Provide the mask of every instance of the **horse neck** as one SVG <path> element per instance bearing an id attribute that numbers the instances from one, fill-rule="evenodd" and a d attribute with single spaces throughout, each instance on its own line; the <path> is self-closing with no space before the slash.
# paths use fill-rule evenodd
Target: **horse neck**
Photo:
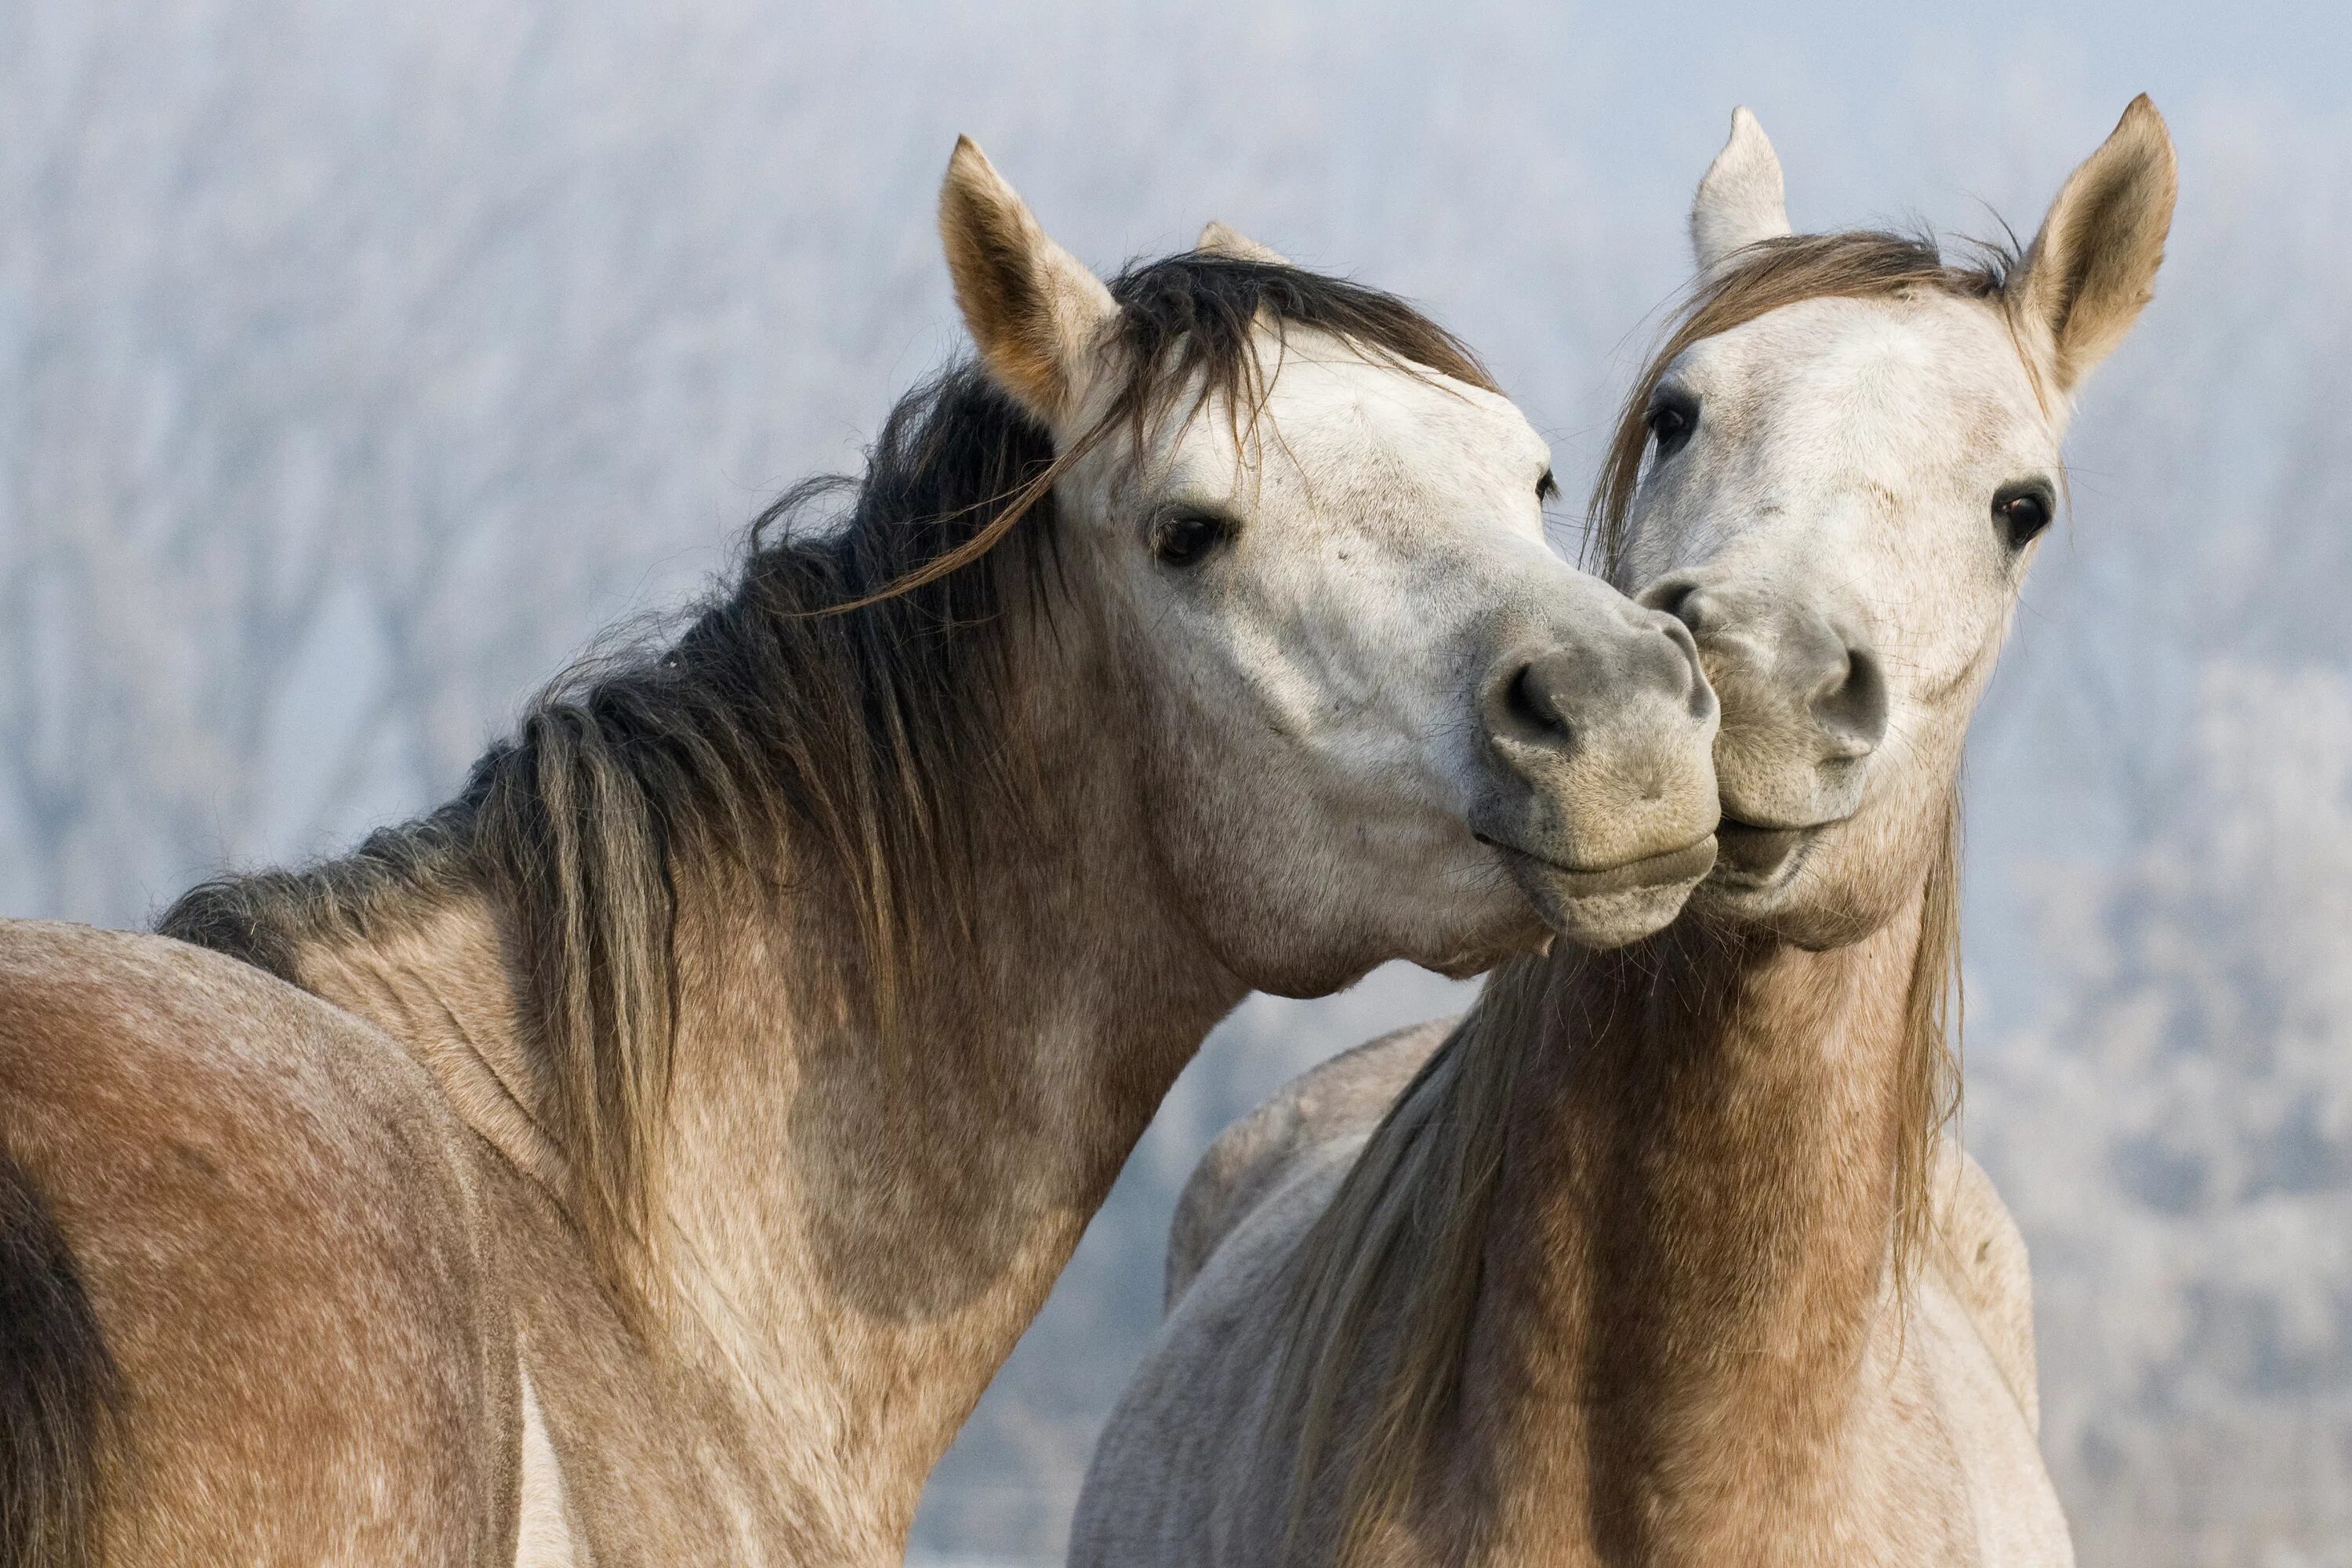
<path id="1" fill-rule="evenodd" d="M 1527 1527 L 1612 1562 L 1770 1561 L 1775 1521 L 1808 1532 L 1836 1515 L 1837 1453 L 1888 1304 L 1910 993 L 1923 913 L 1917 904 L 1862 943 L 1822 952 L 1709 933 L 1691 921 L 1641 950 L 1563 964 L 1546 1036 L 1528 1060 L 1494 1215 L 1481 1317 L 1465 1374 L 1464 1412 L 1493 1438 L 1495 1497 Z"/>
<path id="2" fill-rule="evenodd" d="M 914 957 L 919 976 L 886 1043 L 858 996 L 844 942 L 854 927 L 845 900 L 800 899 L 780 930 L 751 931 L 733 874 L 690 878 L 682 894 L 680 1030 L 659 1191 L 681 1341 L 743 1383 L 743 1415 L 770 1454 L 804 1452 L 821 1433 L 828 1463 L 855 1477 L 849 1502 L 895 1548 L 926 1477 L 1039 1306 L 1174 1078 L 1245 987 L 1209 956 L 1163 898 L 1110 737 L 1073 723 L 1055 749 L 1055 790 L 1046 830 L 982 841 L 964 942 Z"/>
<path id="3" fill-rule="evenodd" d="M 884 1042 L 851 890 L 839 876 L 774 847 L 777 864 L 674 840 L 668 869 L 676 898 L 676 1026 L 652 1173 L 646 1331 L 664 1364 L 688 1368 L 738 1429 L 747 1486 L 802 1491 L 847 1535 L 892 1551 L 908 1526 L 922 1481 L 1035 1310 L 1176 1074 L 1246 987 L 1214 961 L 1178 913 L 1145 842 L 1129 759 L 1138 748 L 1105 721 L 1135 707 L 1114 700 L 1082 626 L 1034 640 L 1058 661 L 1017 717 L 1053 763 L 1039 820 L 972 835 L 974 907 L 932 946 L 901 956 L 912 973 Z M 432 1068 L 463 1116 L 516 1167 L 561 1194 L 565 1165 L 537 1110 L 545 1103 L 499 907 L 485 889 L 440 888 L 389 931 L 311 943 L 299 959 L 302 983 L 382 1025 Z"/>

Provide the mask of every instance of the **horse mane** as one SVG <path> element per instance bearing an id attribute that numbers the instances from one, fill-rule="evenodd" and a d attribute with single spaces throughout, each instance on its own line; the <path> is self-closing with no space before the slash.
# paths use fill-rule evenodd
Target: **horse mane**
<path id="1" fill-rule="evenodd" d="M 1550 1032 L 1552 988 L 1572 956 L 1505 965 L 1381 1121 L 1293 1258 L 1276 1375 L 1261 1433 L 1271 1453 L 1292 1453 L 1286 1561 L 1297 1556 L 1308 1504 L 1319 1495 L 1337 1500 L 1329 1561 L 1357 1564 L 1383 1529 L 1403 1520 L 1437 1436 L 1453 1409 L 1475 1320 L 1490 1217 L 1503 1171 L 1507 1107 L 1526 1058 Z M 1667 367 L 1690 345 L 1790 304 L 1819 298 L 1885 299 L 1928 289 L 2000 305 L 2014 252 L 1980 244 L 1976 265 L 1949 265 L 1933 240 L 1872 230 L 1767 239 L 1696 285 L 1675 314 L 1623 405 L 1591 501 L 1589 543 L 1597 566 L 1621 586 L 1625 521 L 1646 453 L 1648 401 Z M 1907 989 L 1895 1176 L 1894 1268 L 1904 1289 L 1931 1226 L 1937 1140 L 1958 1104 L 1959 810 L 1951 796 L 1925 883 L 1921 941 Z"/>
<path id="2" fill-rule="evenodd" d="M 967 942 L 977 846 L 1033 823 L 1045 760 L 1024 752 L 1005 720 L 1023 675 L 1022 628 L 1049 622 L 1060 583 L 1055 481 L 1078 458 L 1122 430 L 1139 445 L 1155 422 L 1223 402 L 1237 437 L 1263 406 L 1274 369 L 1260 363 L 1257 331 L 1323 331 L 1379 363 L 1494 385 L 1469 350 L 1402 300 L 1355 283 L 1283 265 L 1192 252 L 1129 267 L 1110 286 L 1118 311 L 1103 363 L 1119 380 L 1103 419 L 1064 449 L 974 363 L 958 362 L 898 401 L 869 451 L 863 479 L 822 478 L 795 486 L 752 522 L 740 570 L 668 642 L 612 647 L 579 661 L 528 704 L 514 735 L 480 757 L 457 797 L 421 818 L 373 833 L 352 852 L 307 868 L 225 876 L 190 889 L 158 921 L 162 933 L 226 952 L 300 985 L 305 945 L 365 942 L 391 934 L 455 894 L 485 894 L 502 917 L 523 1039 L 550 1089 L 541 1118 L 567 1166 L 570 1207 L 593 1251 L 624 1279 L 647 1244 L 648 1179 L 670 1076 L 677 982 L 677 873 L 683 854 L 719 858 L 770 897 L 782 895 L 777 847 L 790 845 L 798 870 L 819 868 L 855 910 L 859 950 L 850 989 L 887 1044 L 939 952 Z"/>

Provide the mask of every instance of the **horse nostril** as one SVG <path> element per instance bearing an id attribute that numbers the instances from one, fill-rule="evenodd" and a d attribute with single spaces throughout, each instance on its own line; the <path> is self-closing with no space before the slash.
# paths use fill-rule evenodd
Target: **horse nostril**
<path id="1" fill-rule="evenodd" d="M 1517 726 L 1529 734 L 1566 739 L 1571 729 L 1562 703 L 1559 683 L 1544 667 L 1551 661 L 1538 658 L 1522 667 L 1507 685 L 1503 696 L 1505 710 Z"/>
<path id="2" fill-rule="evenodd" d="M 1684 700 L 1692 714 L 1702 721 L 1715 711 L 1716 699 L 1706 675 L 1695 637 L 1685 624 L 1677 618 L 1670 618 L 1660 624 L 1660 632 L 1673 650 L 1665 662 L 1664 686 L 1672 695 Z"/>
<path id="3" fill-rule="evenodd" d="M 1694 637 L 1703 635 L 1706 600 L 1696 577 L 1670 576 L 1656 583 L 1639 595 L 1638 602 L 1646 607 L 1660 611 L 1680 622 Z"/>
<path id="4" fill-rule="evenodd" d="M 1849 646 L 1845 650 L 1844 667 L 1839 677 L 1825 684 L 1813 697 L 1811 706 L 1816 719 L 1848 754 L 1858 756 L 1873 752 L 1884 740 L 1888 721 L 1888 695 L 1883 670 L 1875 656 L 1865 648 Z"/>
<path id="5" fill-rule="evenodd" d="M 1671 617 L 1655 623 L 1660 636 L 1669 647 L 1659 656 L 1663 677 L 1672 690 L 1680 696 L 1692 683 L 1704 679 L 1695 638 L 1685 624 L 1679 619 Z"/>
<path id="6" fill-rule="evenodd" d="M 1584 720 L 1592 702 L 1593 672 L 1586 668 L 1591 661 L 1568 649 L 1553 648 L 1502 659 L 1486 686 L 1480 702 L 1481 721 L 1489 738 L 1523 762 L 1538 753 L 1558 757 L 1571 753 L 1580 741 Z"/>

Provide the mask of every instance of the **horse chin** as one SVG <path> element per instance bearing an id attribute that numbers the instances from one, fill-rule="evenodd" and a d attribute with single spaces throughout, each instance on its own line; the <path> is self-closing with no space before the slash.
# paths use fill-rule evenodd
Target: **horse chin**
<path id="1" fill-rule="evenodd" d="M 1712 923 L 1761 932 L 1801 948 L 1819 952 L 1849 945 L 1869 935 L 1883 921 L 1848 899 L 1830 895 L 1843 880 L 1832 864 L 1840 858 L 1832 845 L 1844 823 L 1833 822 L 1796 828 L 1761 827 L 1727 816 L 1717 829 L 1721 852 L 1712 875 L 1689 900 L 1692 910 Z"/>
<path id="2" fill-rule="evenodd" d="M 1583 871 L 1497 846 L 1514 879 L 1553 931 L 1584 948 L 1599 950 L 1619 947 L 1652 934 L 1673 921 L 1716 865 L 1717 845 L 1711 835 L 1682 847 L 1611 868 Z"/>

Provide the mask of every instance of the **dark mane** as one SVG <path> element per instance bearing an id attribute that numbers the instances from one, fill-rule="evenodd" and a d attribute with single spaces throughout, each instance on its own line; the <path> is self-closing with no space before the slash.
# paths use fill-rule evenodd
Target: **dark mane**
<path id="1" fill-rule="evenodd" d="M 305 945 L 361 943 L 395 932 L 449 893 L 487 895 L 508 923 L 524 1035 L 551 1090 L 543 1118 L 569 1165 L 573 1212 L 593 1244 L 617 1261 L 644 1240 L 650 1147 L 669 1079 L 676 976 L 677 870 L 682 850 L 719 858 L 771 894 L 780 892 L 771 845 L 788 844 L 794 875 L 814 872 L 851 900 L 862 942 L 857 988 L 887 1037 L 924 954 L 959 938 L 975 841 L 1029 821 L 1038 771 L 1003 720 L 1019 677 L 1016 628 L 1050 615 L 1057 594 L 1055 476 L 1101 441 L 1222 402 L 1238 435 L 1262 405 L 1272 367 L 1259 363 L 1256 330 L 1330 331 L 1374 359 L 1493 387 L 1474 355 L 1421 313 L 1389 294 L 1288 267 L 1193 252 L 1128 268 L 1110 287 L 1119 311 L 1105 363 L 1122 379 L 1103 419 L 1065 451 L 975 364 L 960 362 L 898 403 L 870 451 L 864 478 L 808 480 L 754 521 L 740 574 L 669 643 L 583 660 L 528 705 L 515 735 L 481 757 L 458 797 L 418 820 L 375 832 L 350 854 L 310 868 L 222 877 L 189 890 L 160 920 L 161 932 L 242 958 L 299 985 Z"/>

